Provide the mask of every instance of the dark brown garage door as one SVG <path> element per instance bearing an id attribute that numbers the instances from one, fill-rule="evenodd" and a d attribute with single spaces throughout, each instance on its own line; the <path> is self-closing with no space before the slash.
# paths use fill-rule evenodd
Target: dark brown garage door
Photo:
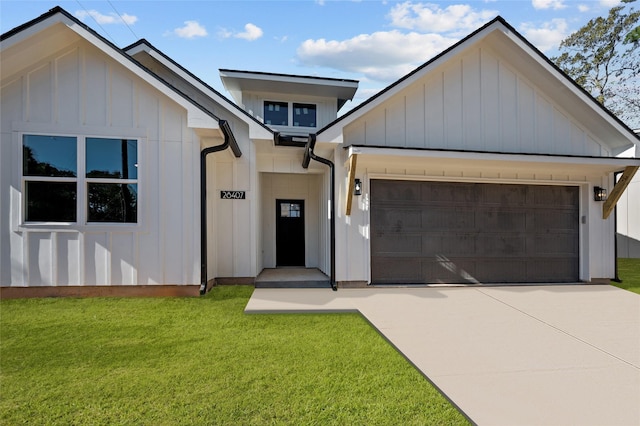
<path id="1" fill-rule="evenodd" d="M 470 283 L 505 283 L 576 282 L 579 278 L 579 188 L 562 186 L 483 184 L 462 183 L 371 180 L 371 268 L 373 284 Z"/>

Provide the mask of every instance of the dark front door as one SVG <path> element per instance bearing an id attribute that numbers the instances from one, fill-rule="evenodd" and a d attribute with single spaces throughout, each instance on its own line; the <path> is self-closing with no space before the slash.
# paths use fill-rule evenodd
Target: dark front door
<path id="1" fill-rule="evenodd" d="M 305 247 L 304 204 L 304 200 L 276 200 L 276 262 L 277 266 L 305 266 Z"/>

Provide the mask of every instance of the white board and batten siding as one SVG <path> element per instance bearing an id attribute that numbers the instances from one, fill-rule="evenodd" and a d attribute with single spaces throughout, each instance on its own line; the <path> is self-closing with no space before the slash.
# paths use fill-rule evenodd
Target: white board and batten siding
<path id="1" fill-rule="evenodd" d="M 548 88 L 537 86 L 522 72 L 509 65 L 509 61 L 483 42 L 432 69 L 405 87 L 392 94 L 344 127 L 343 146 L 427 149 L 498 153 L 609 157 L 612 153 L 562 107 L 553 101 Z M 370 281 L 369 213 L 369 179 L 395 179 L 463 182 L 512 183 L 578 186 L 580 190 L 580 280 L 614 277 L 613 260 L 607 257 L 613 250 L 613 219 L 601 220 L 602 204 L 593 201 L 592 189 L 594 185 L 611 188 L 610 176 L 592 175 L 574 170 L 569 173 L 540 163 L 538 167 L 529 166 L 519 171 L 517 163 L 440 161 L 426 157 L 414 158 L 400 150 L 392 158 L 382 155 L 375 157 L 359 156 L 356 175 L 363 180 L 363 195 L 355 198 L 351 216 L 344 215 L 344 205 L 339 208 L 337 259 L 345 259 L 337 265 L 337 281 Z M 336 180 L 346 185 L 348 160 L 344 157 Z M 341 148 L 337 148 L 336 156 L 346 156 Z M 342 203 L 346 197 L 341 193 Z"/>
<path id="2" fill-rule="evenodd" d="M 612 218 L 601 220 L 602 203 L 593 202 L 592 189 L 593 185 L 604 185 L 603 180 L 589 176 L 568 175 L 560 173 L 547 174 L 543 173 L 535 174 L 491 167 L 471 169 L 462 165 L 455 167 L 439 165 L 437 160 L 420 165 L 406 157 L 399 157 L 394 160 L 380 158 L 375 161 L 358 161 L 357 176 L 362 179 L 363 191 L 361 196 L 354 196 L 350 217 L 345 215 L 344 195 L 339 196 L 341 203 L 338 207 L 337 234 L 337 259 L 342 259 L 337 265 L 337 281 L 370 281 L 370 212 L 372 200 L 370 198 L 370 179 L 382 179 L 445 182 L 473 182 L 519 184 L 528 185 L 533 184 L 571 186 L 578 186 L 580 193 L 579 202 L 580 222 L 579 229 L 580 249 L 580 279 L 586 281 L 596 278 L 613 277 L 615 273 L 612 258 L 614 250 L 614 240 L 608 236 L 612 235 L 614 223 Z M 344 181 L 346 189 L 347 172 L 346 168 L 336 168 L 338 182 Z"/>
<path id="3" fill-rule="evenodd" d="M 49 57 L 44 57 L 36 64 L 3 85 L 1 94 L 2 110 L 0 154 L 2 186 L 0 190 L 0 285 L 5 286 L 137 285 L 158 284 L 199 284 L 199 184 L 198 175 L 200 140 L 193 130 L 187 127 L 187 112 L 151 86 L 85 42 L 81 41 Z M 138 224 L 72 224 L 67 226 L 23 223 L 21 168 L 22 133 L 138 139 Z"/>
<path id="4" fill-rule="evenodd" d="M 611 156 L 610 152 L 600 144 L 566 111 L 551 100 L 541 88 L 537 87 L 522 73 L 513 68 L 494 51 L 481 45 L 433 70 L 362 117 L 345 127 L 343 136 L 349 145 L 499 152 L 594 156 Z"/>
<path id="5" fill-rule="evenodd" d="M 256 206 L 257 188 L 257 175 L 252 165 L 253 147 L 248 137 L 248 129 L 239 126 L 233 130 L 242 152 L 242 157 L 236 158 L 229 152 L 221 152 L 208 156 L 207 198 L 208 210 L 208 278 L 219 277 L 256 277 L 256 255 L 258 211 Z M 245 199 L 221 199 L 221 191 L 245 191 Z"/>
<path id="6" fill-rule="evenodd" d="M 640 173 L 637 172 L 618 202 L 616 207 L 617 221 L 617 241 L 618 257 L 625 258 L 640 258 Z M 640 158 L 640 145 L 637 145 L 620 155 L 620 157 L 633 157 Z M 635 132 L 640 135 L 640 129 Z"/>
<path id="7" fill-rule="evenodd" d="M 262 122 L 264 122 L 264 103 L 267 101 L 295 103 L 306 103 L 316 105 L 316 129 L 320 128 L 334 120 L 337 115 L 337 104 L 335 98 L 315 96 L 305 96 L 293 94 L 290 95 L 281 93 L 245 92 L 242 99 L 244 109 L 250 114 Z M 310 129 L 291 126 L 272 126 L 279 131 L 289 134 L 305 134 L 309 133 Z"/>

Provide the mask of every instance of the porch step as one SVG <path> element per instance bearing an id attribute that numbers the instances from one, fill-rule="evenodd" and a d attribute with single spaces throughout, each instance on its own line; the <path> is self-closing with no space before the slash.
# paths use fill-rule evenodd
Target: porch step
<path id="1" fill-rule="evenodd" d="M 255 281 L 255 288 L 331 288 L 329 280 L 323 280 L 319 281 Z"/>
<path id="2" fill-rule="evenodd" d="M 290 268 L 268 268 L 263 270 L 258 276 L 255 281 L 255 288 L 330 288 L 330 281 L 328 277 L 316 268 Z"/>

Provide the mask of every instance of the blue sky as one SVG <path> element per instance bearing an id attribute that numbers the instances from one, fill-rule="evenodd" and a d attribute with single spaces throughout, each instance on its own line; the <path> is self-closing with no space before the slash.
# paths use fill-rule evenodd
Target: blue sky
<path id="1" fill-rule="evenodd" d="M 498 15 L 504 18 L 530 41 L 549 56 L 553 56 L 560 41 L 594 17 L 606 15 L 610 7 L 619 4 L 619 0 L 576 1 L 572 0 L 382 1 L 365 0 L 251 1 L 176 1 L 140 0 L 136 1 L 94 0 L 54 1 L 40 0 L 0 0 L 0 32 L 5 32 L 40 15 L 58 5 L 77 17 L 119 47 L 124 47 L 144 37 L 156 47 L 229 98 L 220 81 L 218 69 L 222 68 L 354 79 L 361 81 L 352 107 L 402 76 Z"/>

